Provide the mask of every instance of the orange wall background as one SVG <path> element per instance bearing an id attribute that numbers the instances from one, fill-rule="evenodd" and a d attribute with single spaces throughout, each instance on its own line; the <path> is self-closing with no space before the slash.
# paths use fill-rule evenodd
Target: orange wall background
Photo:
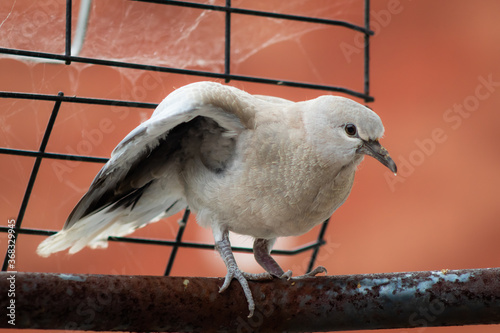
<path id="1" fill-rule="evenodd" d="M 371 40 L 371 92 L 376 101 L 368 105 L 381 116 L 387 131 L 381 143 L 388 149 L 398 165 L 399 175 L 395 177 L 375 160 L 367 157 L 359 168 L 350 198 L 333 216 L 326 235 L 328 243 L 321 249 L 317 263 L 327 267 L 329 274 L 348 274 L 493 267 L 500 267 L 500 175 L 500 24 L 498 18 L 500 2 L 493 0 L 466 1 L 394 0 L 374 0 L 372 4 L 372 28 L 377 33 Z M 211 71 L 223 71 L 223 34 L 224 14 L 165 6 L 115 0 L 94 3 L 81 56 L 102 58 Z M 362 51 L 358 34 L 343 28 L 232 15 L 232 72 L 237 74 L 344 86 L 356 90 L 362 90 Z M 0 91 L 56 94 L 61 90 L 66 95 L 158 103 L 175 88 L 205 78 L 74 63 L 70 66 L 0 55 Z M 17 271 L 162 275 L 171 249 L 167 247 L 111 242 L 107 250 L 84 250 L 71 256 L 61 252 L 46 259 L 37 257 L 34 250 L 44 237 L 19 235 L 17 247 Z M 46 150 L 54 152 L 108 157 L 115 145 L 132 129 L 150 116 L 153 110 L 63 103 Z M 102 164 L 43 159 L 22 224 L 26 228 L 59 230 L 73 207 L 85 191 Z M 62 54 L 64 50 L 64 1 L 9 1 L 0 2 L 0 46 Z M 38 150 L 53 103 L 13 99 L 0 99 L 0 147 Z M 233 6 L 347 20 L 362 25 L 363 0 L 324 1 L 241 1 L 233 1 Z M 35 158 L 0 154 L 0 225 L 17 216 Z M 191 276 L 225 276 L 225 267 L 215 251 L 180 249 L 171 274 Z M 314 98 L 327 92 L 233 81 L 229 83 L 252 93 L 274 95 L 296 101 Z M 179 215 L 137 231 L 133 236 L 166 239 L 175 239 Z M 386 332 L 499 332 L 500 325 L 476 327 L 418 328 Z M 192 215 L 183 238 L 188 241 L 213 242 L 211 231 L 198 227 Z M 300 274 L 306 269 L 310 252 L 293 257 L 275 256 L 281 265 Z M 316 238 L 318 228 L 303 236 L 279 240 L 275 248 L 293 248 Z M 251 254 L 237 254 L 236 259 L 243 270 L 260 272 Z M 251 245 L 251 239 L 237 235 L 231 239 L 234 245 Z M 74 32 L 79 1 L 73 4 Z M 6 234 L 0 232 L 0 244 L 6 244 Z"/>

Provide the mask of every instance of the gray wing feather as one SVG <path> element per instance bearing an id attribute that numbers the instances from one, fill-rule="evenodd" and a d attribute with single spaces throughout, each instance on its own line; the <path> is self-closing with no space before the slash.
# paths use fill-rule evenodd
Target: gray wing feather
<path id="1" fill-rule="evenodd" d="M 206 87 L 220 89 L 231 98 L 231 88 L 210 82 L 200 82 L 177 90 L 162 101 L 149 120 L 140 125 L 126 136 L 115 148 L 110 159 L 95 177 L 87 193 L 82 197 L 69 216 L 63 229 L 68 229 L 84 217 L 99 211 L 111 205 L 125 206 L 126 207 L 135 205 L 149 185 L 163 175 L 157 170 L 164 170 L 166 164 L 175 162 L 175 157 L 179 158 L 182 139 L 186 138 L 188 131 L 196 124 L 192 120 L 200 116 L 211 119 L 227 132 L 240 133 L 244 126 L 232 108 L 224 108 L 224 99 L 215 99 L 215 103 L 207 103 Z M 235 104 L 225 103 L 233 106 Z"/>

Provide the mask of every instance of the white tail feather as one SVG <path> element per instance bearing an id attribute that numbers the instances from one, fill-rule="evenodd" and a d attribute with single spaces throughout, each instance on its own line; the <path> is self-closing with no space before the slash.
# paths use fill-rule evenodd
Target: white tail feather
<path id="1" fill-rule="evenodd" d="M 44 240 L 37 248 L 37 254 L 43 257 L 46 257 L 53 253 L 65 250 L 69 248 L 69 254 L 73 254 L 88 246 L 92 248 L 103 248 L 107 247 L 107 238 L 110 236 L 123 236 L 131 233 L 137 228 L 147 224 L 148 221 L 137 221 L 129 222 L 124 224 L 120 223 L 121 214 L 112 213 L 108 213 L 109 208 L 86 217 L 82 219 L 67 229 L 63 229 L 56 234 Z"/>
<path id="2" fill-rule="evenodd" d="M 44 240 L 37 248 L 37 254 L 41 256 L 46 257 L 53 253 L 65 250 L 70 248 L 69 253 L 72 254 L 79 251 L 88 245 L 93 246 L 98 244 L 103 245 L 110 234 L 104 235 L 106 230 L 112 228 L 118 217 L 116 214 L 107 214 L 110 208 L 108 208 L 86 217 L 74 224 L 69 229 L 64 229 Z"/>
<path id="3" fill-rule="evenodd" d="M 43 257 L 47 257 L 51 254 L 57 252 L 62 251 L 66 249 L 72 245 L 70 241 L 66 236 L 66 232 L 63 230 L 52 236 L 46 239 L 41 243 L 39 245 L 36 250 L 38 255 Z"/>
<path id="4" fill-rule="evenodd" d="M 167 212 L 163 211 L 158 215 L 158 209 L 148 209 L 140 210 L 140 206 L 132 215 L 128 208 L 114 208 L 111 206 L 93 214 L 85 217 L 75 223 L 68 228 L 64 229 L 44 240 L 37 248 L 37 254 L 43 257 L 47 257 L 53 253 L 59 252 L 69 248 L 69 254 L 75 253 L 81 250 L 86 246 L 93 248 L 106 248 L 108 244 L 107 241 L 108 237 L 113 236 L 119 237 L 127 235 L 151 222 L 155 222 L 162 218 L 172 215 L 178 212 L 187 206 L 183 200 L 170 199 L 164 202 L 162 206 L 171 207 Z"/>

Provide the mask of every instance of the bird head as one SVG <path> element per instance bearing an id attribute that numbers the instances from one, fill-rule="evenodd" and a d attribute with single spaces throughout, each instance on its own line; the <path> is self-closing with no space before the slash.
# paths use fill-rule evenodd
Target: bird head
<path id="1" fill-rule="evenodd" d="M 304 121 L 308 138 L 323 156 L 335 163 L 339 163 L 343 166 L 350 164 L 358 165 L 362 160 L 364 155 L 368 155 L 376 159 L 396 174 L 397 170 L 396 165 L 385 148 L 378 142 L 384 133 L 384 128 L 380 118 L 377 114 L 368 108 L 350 99 L 337 96 L 321 96 L 305 105 Z"/>

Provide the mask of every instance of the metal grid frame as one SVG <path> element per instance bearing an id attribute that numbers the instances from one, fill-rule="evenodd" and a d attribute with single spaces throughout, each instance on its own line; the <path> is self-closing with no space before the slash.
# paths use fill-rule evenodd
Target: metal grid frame
<path id="1" fill-rule="evenodd" d="M 165 0 L 136 0 L 140 1 L 175 6 L 180 6 L 205 10 L 225 12 L 225 38 L 224 73 L 193 70 L 161 66 L 153 66 L 144 64 L 75 56 L 71 54 L 72 14 L 72 0 L 66 0 L 65 54 L 58 54 L 0 47 L 0 53 L 4 54 L 48 60 L 57 60 L 64 61 L 67 66 L 74 62 L 134 69 L 148 71 L 164 72 L 220 79 L 224 79 L 226 83 L 232 80 L 338 92 L 361 98 L 366 102 L 372 102 L 373 98 L 369 93 L 369 38 L 374 33 L 370 29 L 369 13 L 370 9 L 370 0 L 364 0 L 364 14 L 365 26 L 358 26 L 345 21 L 333 20 L 236 8 L 231 6 L 231 0 L 226 0 L 225 6 L 217 6 L 183 1 Z M 293 81 L 289 81 L 271 78 L 236 75 L 231 73 L 230 66 L 231 42 L 231 15 L 232 14 L 248 15 L 342 27 L 364 34 L 364 92 L 351 90 L 343 87 Z M 54 105 L 38 151 L 0 147 L 0 154 L 20 155 L 30 157 L 36 157 L 23 198 L 13 230 L 15 236 L 22 234 L 49 236 L 55 234 L 56 231 L 21 227 L 23 219 L 42 159 L 53 159 L 105 163 L 108 159 L 99 157 L 52 153 L 45 151 L 52 129 L 57 117 L 58 111 L 62 103 L 77 103 L 154 109 L 158 104 L 119 100 L 64 96 L 63 91 L 56 95 L 12 92 L 0 92 L 0 98 L 39 100 L 40 101 L 53 101 Z M 110 237 L 109 240 L 113 241 L 172 246 L 172 251 L 165 270 L 165 275 L 169 275 L 174 263 L 178 248 L 183 247 L 205 249 L 213 249 L 215 245 L 181 241 L 186 223 L 182 223 L 178 230 L 175 240 L 164 240 L 128 237 Z M 307 251 L 312 251 L 308 267 L 308 271 L 312 269 L 320 247 L 325 244 L 324 236 L 328 224 L 328 220 L 322 224 L 316 241 L 291 250 L 273 250 L 272 254 L 287 255 L 293 255 Z M 7 245 L 1 271 L 7 271 L 9 258 Z M 252 248 L 240 247 L 232 247 L 235 252 L 252 252 Z M 188 208 L 183 215 L 182 222 L 186 222 L 189 216 Z M 0 226 L 0 232 L 9 232 L 10 227 Z"/>

